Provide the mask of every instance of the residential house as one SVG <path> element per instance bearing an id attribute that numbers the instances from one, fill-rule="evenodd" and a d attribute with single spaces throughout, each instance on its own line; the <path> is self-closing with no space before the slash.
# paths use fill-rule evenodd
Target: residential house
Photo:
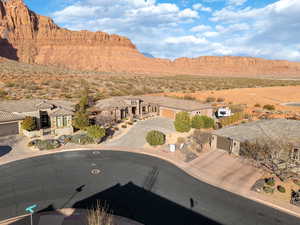
<path id="1" fill-rule="evenodd" d="M 69 134 L 73 133 L 72 121 L 72 117 L 74 113 L 74 104 L 70 102 L 57 100 L 38 100 L 24 100 L 2 101 L 0 103 L 0 111 L 2 111 L 19 118 L 24 118 L 28 116 L 36 118 L 37 124 L 37 128 L 39 132 L 39 135 L 45 135 L 49 134 L 58 135 Z M 7 134 L 19 134 L 21 130 L 19 121 L 18 124 L 11 122 L 9 126 L 12 131 L 10 132 L 2 132 L 3 136 Z M 26 131 L 22 131 L 23 133 L 29 135 Z M 15 129 L 17 125 L 18 129 Z"/>
<path id="2" fill-rule="evenodd" d="M 100 115 L 104 117 L 112 117 L 116 121 L 121 120 L 127 118 L 144 118 L 150 116 L 160 116 L 172 119 L 175 119 L 176 114 L 179 112 L 188 112 L 191 116 L 196 115 L 205 115 L 210 117 L 214 117 L 214 111 L 213 107 L 209 104 L 203 104 L 199 102 L 195 101 L 172 98 L 168 97 L 156 96 L 127 96 L 123 97 L 114 97 L 97 101 L 95 105 L 92 110 L 95 115 Z"/>

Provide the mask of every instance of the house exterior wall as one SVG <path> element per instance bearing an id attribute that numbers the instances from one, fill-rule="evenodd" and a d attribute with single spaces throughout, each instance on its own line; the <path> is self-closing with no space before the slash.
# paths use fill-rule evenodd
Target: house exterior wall
<path id="1" fill-rule="evenodd" d="M 191 113 L 192 116 L 199 115 L 204 116 L 202 115 L 207 116 L 212 118 L 214 113 L 214 112 L 213 108 L 208 108 L 206 109 L 201 109 L 193 111 Z"/>

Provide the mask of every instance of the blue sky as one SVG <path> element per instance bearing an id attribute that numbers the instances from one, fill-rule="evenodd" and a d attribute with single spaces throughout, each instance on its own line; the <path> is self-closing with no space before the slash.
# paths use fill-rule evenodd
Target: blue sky
<path id="1" fill-rule="evenodd" d="M 88 30 L 95 31 L 99 30 L 126 36 L 131 39 L 140 51 L 149 53 L 156 57 L 168 58 L 172 59 L 180 57 L 195 57 L 205 55 L 229 55 L 262 57 L 270 59 L 284 59 L 296 61 L 300 61 L 300 0 L 178 0 L 174 1 L 168 0 L 52 0 L 48 1 L 40 0 L 25 0 L 26 4 L 37 13 L 52 17 L 56 23 L 63 27 L 74 30 Z"/>

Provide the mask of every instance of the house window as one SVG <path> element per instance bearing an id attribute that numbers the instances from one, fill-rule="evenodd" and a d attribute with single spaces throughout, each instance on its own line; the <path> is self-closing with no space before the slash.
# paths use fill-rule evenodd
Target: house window
<path id="1" fill-rule="evenodd" d="M 64 116 L 63 119 L 63 126 L 66 127 L 67 125 L 67 116 Z"/>
<path id="2" fill-rule="evenodd" d="M 67 116 L 58 116 L 60 117 L 56 117 L 57 126 L 58 128 L 65 127 L 66 127 L 68 123 L 68 119 Z"/>
<path id="3" fill-rule="evenodd" d="M 57 123 L 57 127 L 63 127 L 63 117 L 56 117 Z"/>

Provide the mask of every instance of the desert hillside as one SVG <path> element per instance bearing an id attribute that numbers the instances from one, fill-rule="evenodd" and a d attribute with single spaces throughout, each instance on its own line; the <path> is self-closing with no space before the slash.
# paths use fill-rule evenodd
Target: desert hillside
<path id="1" fill-rule="evenodd" d="M 134 44 L 127 38 L 116 35 L 112 35 L 102 32 L 78 31 L 72 31 L 61 28 L 54 23 L 50 18 L 36 14 L 27 7 L 22 0 L 2 0 L 0 3 L 0 56 L 26 63 L 38 64 L 65 67 L 70 69 L 99 71 L 108 72 L 121 72 L 151 74 L 178 74 L 201 75 L 226 76 L 279 76 L 300 77 L 300 63 L 284 61 L 267 60 L 258 58 L 236 57 L 216 57 L 210 56 L 195 58 L 180 58 L 173 61 L 165 59 L 151 58 L 146 57 L 138 51 Z"/>

